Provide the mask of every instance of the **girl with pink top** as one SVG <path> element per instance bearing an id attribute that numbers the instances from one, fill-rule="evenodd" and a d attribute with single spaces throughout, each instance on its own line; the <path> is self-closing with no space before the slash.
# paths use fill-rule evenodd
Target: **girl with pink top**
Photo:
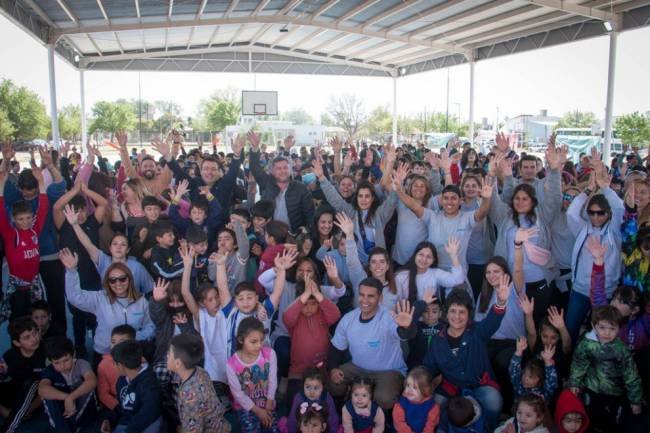
<path id="1" fill-rule="evenodd" d="M 233 406 L 239 418 L 242 433 L 279 433 L 275 411 L 275 395 L 277 388 L 277 362 L 276 355 L 272 348 L 263 346 L 265 339 L 265 332 L 264 325 L 257 318 L 249 317 L 242 320 L 237 331 L 237 352 L 227 361 L 227 373 L 228 383 L 234 399 Z"/>

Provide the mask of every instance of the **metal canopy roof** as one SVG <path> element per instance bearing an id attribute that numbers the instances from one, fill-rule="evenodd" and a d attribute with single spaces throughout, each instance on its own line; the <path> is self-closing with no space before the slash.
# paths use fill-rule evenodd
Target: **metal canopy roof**
<path id="1" fill-rule="evenodd" d="M 392 76 L 425 71 L 462 63 L 469 59 L 481 60 L 606 34 L 604 22 L 610 22 L 616 31 L 650 25 L 650 0 L 615 1 L 505 0 L 365 0 L 104 0 L 0 0 L 0 11 L 45 44 L 56 43 L 56 51 L 76 67 L 89 70 L 142 70 L 280 73 Z"/>

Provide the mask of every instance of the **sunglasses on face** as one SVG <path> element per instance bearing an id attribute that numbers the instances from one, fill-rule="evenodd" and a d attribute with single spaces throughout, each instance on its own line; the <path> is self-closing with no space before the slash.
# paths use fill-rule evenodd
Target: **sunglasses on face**
<path id="1" fill-rule="evenodd" d="M 603 216 L 607 215 L 607 211 L 603 210 L 587 210 L 587 214 L 590 216 Z"/>
<path id="2" fill-rule="evenodd" d="M 127 275 L 121 275 L 123 276 L 111 277 L 108 279 L 109 283 L 113 284 L 117 282 L 123 283 L 129 280 Z"/>

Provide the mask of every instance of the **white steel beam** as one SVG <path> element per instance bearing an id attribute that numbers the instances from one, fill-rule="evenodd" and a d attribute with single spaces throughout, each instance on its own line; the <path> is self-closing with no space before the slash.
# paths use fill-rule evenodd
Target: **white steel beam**
<path id="1" fill-rule="evenodd" d="M 303 27 L 301 26 L 296 26 L 295 28 L 286 32 L 280 34 L 280 36 L 273 41 L 270 45 L 273 47 L 279 45 L 282 41 L 290 36 L 292 36 L 293 32 L 297 31 L 299 29 Z"/>
<path id="2" fill-rule="evenodd" d="M 459 13 L 440 20 L 437 20 L 425 26 L 419 28 L 408 33 L 408 36 L 413 37 L 425 33 L 429 31 L 451 23 L 460 22 L 471 16 L 488 11 L 496 7 L 510 3 L 510 0 L 495 0 L 477 7 Z"/>
<path id="3" fill-rule="evenodd" d="M 253 45 L 274 25 L 270 24 L 265 24 L 259 29 L 251 39 L 249 42 L 250 45 Z"/>
<path id="4" fill-rule="evenodd" d="M 52 134 L 52 139 L 55 149 L 59 149 L 60 145 L 59 138 L 58 115 L 57 106 L 56 88 L 55 75 L 55 64 L 54 60 L 55 50 L 55 43 L 51 43 L 47 45 L 48 63 L 49 90 L 50 98 L 50 111 Z"/>
<path id="5" fill-rule="evenodd" d="M 124 50 L 123 45 L 122 45 L 118 35 L 117 32 L 113 32 L 114 37 L 119 49 L 122 54 L 124 53 Z"/>
<path id="6" fill-rule="evenodd" d="M 310 53 L 319 52 L 322 48 L 332 44 L 350 35 L 343 33 L 339 33 L 333 37 L 317 45 L 309 50 Z"/>
<path id="7" fill-rule="evenodd" d="M 388 57 L 396 53 L 400 53 L 407 49 L 412 47 L 404 46 L 403 45 L 384 52 L 380 52 L 374 55 L 367 57 L 363 57 L 364 62 L 365 61 L 374 61 L 377 59 L 381 58 Z"/>
<path id="8" fill-rule="evenodd" d="M 368 27 L 379 22 L 384 19 L 394 15 L 409 7 L 421 2 L 423 0 L 406 0 L 395 6 L 371 18 L 362 24 L 364 28 Z"/>
<path id="9" fill-rule="evenodd" d="M 353 8 L 335 20 L 336 23 L 340 23 L 346 21 L 369 7 L 377 3 L 379 0 L 369 0 L 361 2 L 358 6 Z"/>
<path id="10" fill-rule="evenodd" d="M 336 50 L 337 53 L 341 53 L 346 51 L 352 48 L 365 43 L 367 42 L 372 38 L 366 37 L 362 37 L 358 39 L 350 42 L 349 43 L 339 47 Z"/>
<path id="11" fill-rule="evenodd" d="M 145 53 L 147 52 L 146 45 L 145 33 L 143 29 L 141 32 L 142 46 L 142 48 Z"/>
<path id="12" fill-rule="evenodd" d="M 393 95 L 392 118 L 392 145 L 396 147 L 398 146 L 397 139 L 397 75 L 393 75 L 392 79 L 393 81 Z"/>
<path id="13" fill-rule="evenodd" d="M 576 4 L 568 1 L 560 0 L 527 0 L 532 4 L 576 15 L 578 15 L 593 19 L 604 21 L 616 21 L 616 14 L 609 12 Z"/>
<path id="14" fill-rule="evenodd" d="M 202 0 L 196 15 L 196 18 L 199 19 L 202 15 L 208 2 L 208 0 Z"/>
<path id="15" fill-rule="evenodd" d="M 169 0 L 168 14 L 167 15 L 169 19 L 171 19 L 173 12 L 173 6 L 174 0 Z"/>
<path id="16" fill-rule="evenodd" d="M 148 58 L 149 59 L 168 59 L 178 56 L 183 56 L 186 60 L 188 55 L 194 54 L 197 55 L 196 60 L 203 60 L 200 55 L 205 54 L 242 52 L 248 54 L 249 52 L 254 53 L 261 53 L 274 54 L 299 59 L 310 60 L 309 64 L 315 62 L 326 64 L 335 64 L 351 66 L 381 71 L 387 73 L 392 73 L 395 69 L 380 65 L 334 58 L 317 55 L 275 49 L 257 46 L 253 47 L 247 46 L 237 46 L 233 47 L 221 47 L 207 48 L 184 50 L 175 50 L 168 52 L 149 52 L 143 55 L 142 53 L 133 53 L 99 56 L 83 57 L 80 61 L 80 67 L 85 68 L 90 64 L 95 63 L 115 61 L 132 60 Z M 277 60 L 277 62 L 286 63 L 292 60 Z M 265 61 L 271 63 L 273 61 Z"/>
<path id="17" fill-rule="evenodd" d="M 94 39 L 90 34 L 86 34 L 86 36 L 89 40 L 95 49 L 97 53 L 99 56 L 103 56 L 103 54 L 101 50 Z"/>
<path id="18" fill-rule="evenodd" d="M 85 89 L 84 70 L 80 68 L 79 72 L 80 80 L 80 111 L 81 117 L 81 147 L 85 148 L 87 133 L 86 117 L 85 104 Z"/>
<path id="19" fill-rule="evenodd" d="M 232 12 L 237 6 L 239 2 L 239 0 L 231 0 L 229 5 L 227 9 L 224 14 L 224 18 L 228 18 Z"/>
<path id="20" fill-rule="evenodd" d="M 539 9 L 539 7 L 534 5 L 529 5 L 506 12 L 498 14 L 482 20 L 439 33 L 432 37 L 436 38 L 441 37 L 445 39 L 449 39 L 452 36 L 469 31 L 473 31 L 478 28 L 496 23 L 507 22 L 512 22 L 512 18 Z M 528 20 L 522 20 L 518 22 L 523 22 Z M 511 21 L 505 21 L 510 19 Z"/>
<path id="21" fill-rule="evenodd" d="M 258 5 L 252 14 L 252 16 L 256 16 L 257 15 L 267 6 L 270 1 L 271 0 L 262 0 Z"/>
<path id="22" fill-rule="evenodd" d="M 394 44 L 394 42 L 390 41 L 383 41 L 379 43 L 370 47 L 367 47 L 348 54 L 346 57 L 352 59 L 350 58 L 355 58 L 360 55 L 369 52 L 386 47 L 387 46 Z"/>
<path id="23" fill-rule="evenodd" d="M 402 61 L 396 64 L 396 66 L 406 66 L 415 64 L 439 58 L 445 56 L 444 52 L 436 52 L 434 51 L 427 54 L 417 57 L 413 57 L 407 61 Z M 382 61 L 382 63 L 387 64 L 393 62 Z"/>
<path id="24" fill-rule="evenodd" d="M 164 44 L 164 50 L 167 51 L 168 49 L 168 29 L 165 29 Z"/>
<path id="25" fill-rule="evenodd" d="M 325 12 L 337 3 L 338 3 L 339 0 L 331 0 L 324 4 L 311 15 L 312 20 L 320 15 Z"/>
<path id="26" fill-rule="evenodd" d="M 69 19 L 75 23 L 78 23 L 78 19 L 72 12 L 72 11 L 67 3 L 63 0 L 56 0 L 59 5 L 64 11 L 69 18 Z"/>
<path id="27" fill-rule="evenodd" d="M 505 41 L 525 37 L 534 34 L 541 33 L 563 27 L 575 24 L 589 20 L 590 19 L 580 16 L 573 16 L 561 21 L 554 22 L 544 25 L 511 33 L 507 33 L 489 40 L 481 40 L 480 42 L 464 45 L 472 49 L 479 48 L 479 47 L 491 45 Z"/>
<path id="28" fill-rule="evenodd" d="M 186 49 L 190 49 L 193 36 L 195 31 L 195 27 L 192 27 L 188 39 L 186 46 Z"/>
<path id="29" fill-rule="evenodd" d="M 474 143 L 474 115 L 475 93 L 475 61 L 473 55 L 469 58 L 468 58 L 470 70 L 469 95 L 469 137 L 472 147 Z M 483 152 L 484 148 L 479 151 Z"/>
<path id="30" fill-rule="evenodd" d="M 134 0 L 136 11 L 136 15 L 139 21 L 141 19 L 141 15 L 140 11 L 139 0 Z"/>
<path id="31" fill-rule="evenodd" d="M 616 53 L 617 45 L 618 29 L 613 29 L 615 30 L 609 33 L 609 46 L 608 69 L 606 104 L 605 134 L 602 152 L 603 158 L 604 161 L 609 162 L 611 158 L 611 144 L 612 132 L 613 114 L 614 92 L 616 61 Z"/>
<path id="32" fill-rule="evenodd" d="M 109 21 L 109 18 L 106 12 L 102 2 L 101 0 L 96 0 L 98 6 L 105 20 Z"/>
<path id="33" fill-rule="evenodd" d="M 307 35 L 297 42 L 292 46 L 292 50 L 299 49 L 301 49 L 301 46 L 305 43 L 318 36 L 326 32 L 328 30 L 322 29 L 317 29 L 316 31 L 311 33 Z"/>
<path id="34" fill-rule="evenodd" d="M 215 27 L 211 36 L 209 40 L 208 47 L 209 48 L 211 48 L 217 35 L 219 31 L 219 26 L 215 26 Z"/>
<path id="35" fill-rule="evenodd" d="M 360 28 L 360 26 L 347 26 L 321 20 L 280 15 L 262 15 L 254 17 L 249 16 L 195 20 L 183 20 L 143 22 L 136 22 L 125 24 L 112 24 L 92 26 L 83 26 L 61 29 L 52 34 L 56 38 L 69 34 L 88 33 L 145 29 L 178 28 L 207 25 L 256 24 L 264 23 L 312 26 L 317 28 L 367 36 L 404 43 L 413 46 L 423 46 L 455 53 L 466 54 L 470 52 L 466 49 L 455 44 L 441 43 L 433 41 L 428 41 L 403 35 L 392 35 L 385 31 L 374 31 Z"/>
<path id="36" fill-rule="evenodd" d="M 238 26 L 233 35 L 228 45 L 231 46 L 233 46 L 232 45 L 240 34 L 241 34 L 243 30 L 245 30 L 247 26 L 245 25 L 240 25 L 242 26 Z"/>
<path id="37" fill-rule="evenodd" d="M 420 20 L 428 16 L 445 10 L 455 5 L 463 2 L 465 0 L 452 0 L 443 2 L 425 10 L 415 14 L 409 18 L 402 20 L 383 30 L 387 32 L 391 32 L 396 30 L 407 25 Z"/>
<path id="38" fill-rule="evenodd" d="M 462 45 L 478 41 L 498 35 L 516 30 L 533 26 L 551 21 L 556 21 L 568 17 L 565 13 L 556 11 L 549 14 L 542 15 L 515 23 L 500 27 L 487 31 L 478 34 L 474 34 L 461 39 L 456 40 L 455 42 Z"/>
<path id="39" fill-rule="evenodd" d="M 296 7 L 303 1 L 301 0 L 289 0 L 285 6 L 280 10 L 279 14 L 281 14 L 281 15 L 290 13 Z"/>
<path id="40" fill-rule="evenodd" d="M 55 23 L 51 20 L 45 11 L 32 0 L 23 0 L 23 4 L 24 3 L 29 7 L 49 26 L 53 28 L 57 27 Z"/>
<path id="41" fill-rule="evenodd" d="M 425 49 L 406 54 L 400 55 L 396 57 L 392 57 L 383 61 L 381 63 L 398 65 L 411 63 L 410 60 L 411 59 L 419 58 L 425 56 L 430 56 L 435 53 L 441 54 L 443 52 L 439 52 L 441 51 L 436 52 L 429 49 Z"/>

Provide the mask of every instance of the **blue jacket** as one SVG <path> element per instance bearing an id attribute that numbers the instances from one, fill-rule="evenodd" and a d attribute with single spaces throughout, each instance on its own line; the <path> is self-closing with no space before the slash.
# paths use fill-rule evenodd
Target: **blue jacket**
<path id="1" fill-rule="evenodd" d="M 119 403 L 119 407 L 118 412 L 119 416 L 117 424 L 126 426 L 126 433 L 138 433 L 143 431 L 149 426 L 161 417 L 161 402 L 160 397 L 161 391 L 157 380 L 153 372 L 150 368 L 146 367 L 130 382 L 125 376 L 119 376 L 116 386 L 116 392 Z"/>
<path id="2" fill-rule="evenodd" d="M 425 356 L 423 363 L 430 370 L 434 377 L 442 373 L 444 378 L 437 391 L 444 395 L 451 396 L 457 395 L 461 389 L 471 389 L 486 385 L 498 387 L 488 356 L 487 347 L 487 342 L 499 327 L 504 316 L 506 309 L 498 309 L 493 306 L 483 321 L 470 324 L 461 337 L 461 342 L 457 355 L 453 354 L 449 344 L 447 329 L 432 337 L 427 354 Z"/>
<path id="3" fill-rule="evenodd" d="M 53 214 L 52 207 L 55 202 L 66 193 L 66 182 L 63 180 L 57 183 L 53 183 L 48 186 L 46 191 L 49 203 L 49 207 L 46 221 L 43 229 L 39 237 L 39 250 L 42 261 L 49 255 L 55 255 L 49 260 L 58 260 L 58 241 L 57 230 L 54 224 L 52 214 Z M 23 200 L 22 194 L 16 185 L 11 182 L 5 182 L 4 195 L 8 215 L 11 215 L 11 209 L 14 203 Z M 38 207 L 38 194 L 35 198 L 29 201 L 33 212 L 35 215 Z"/>

